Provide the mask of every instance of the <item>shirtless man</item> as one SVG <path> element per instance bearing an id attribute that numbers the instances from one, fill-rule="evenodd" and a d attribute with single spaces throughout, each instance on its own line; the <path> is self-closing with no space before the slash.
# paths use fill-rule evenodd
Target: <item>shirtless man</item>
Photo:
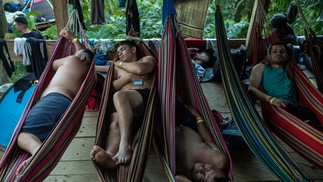
<path id="1" fill-rule="evenodd" d="M 155 59 L 151 56 L 146 56 L 140 59 L 138 58 L 136 44 L 131 41 L 121 41 L 117 49 L 118 61 L 114 62 L 115 71 L 112 86 L 114 92 L 113 97 L 113 106 L 106 109 L 111 113 L 110 118 L 111 123 L 109 127 L 109 133 L 107 137 L 107 148 L 105 150 L 95 144 L 90 154 L 92 159 L 96 161 L 99 166 L 109 169 L 115 169 L 118 164 L 124 164 L 130 161 L 132 153 L 131 145 L 133 141 L 133 133 L 137 126 L 140 125 L 144 114 L 147 101 L 150 91 L 152 79 L 151 74 L 155 68 L 157 63 Z"/>
<path id="2" fill-rule="evenodd" d="M 87 74 L 93 58 L 94 54 L 93 52 L 87 49 L 80 49 L 73 55 L 53 61 L 52 68 L 55 73 L 50 82 L 42 94 L 41 98 L 29 112 L 27 116 L 21 132 L 18 137 L 18 146 L 29 153 L 33 156 L 37 152 L 41 145 L 53 128 L 64 112 L 76 95 L 80 88 Z M 16 172 L 17 176 L 31 159 L 31 156 L 19 166 Z M 63 32 L 68 30 L 63 30 Z"/>
<path id="3" fill-rule="evenodd" d="M 191 113 L 196 121 L 197 131 L 194 130 L 180 123 L 176 123 L 176 177 L 177 182 L 182 182 L 196 181 L 200 182 L 205 181 L 205 182 L 212 181 L 228 181 L 227 176 L 227 172 L 229 168 L 229 158 L 215 143 L 212 136 L 203 119 L 200 115 L 194 108 L 190 107 L 186 107 Z"/>

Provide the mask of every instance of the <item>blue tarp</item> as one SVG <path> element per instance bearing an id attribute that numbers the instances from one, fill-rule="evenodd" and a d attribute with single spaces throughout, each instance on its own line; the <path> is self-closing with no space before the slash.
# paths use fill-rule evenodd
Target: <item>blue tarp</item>
<path id="1" fill-rule="evenodd" d="M 14 86 L 10 87 L 0 104 L 0 145 L 7 147 L 15 128 L 24 110 L 24 109 L 28 102 L 34 90 L 35 90 L 36 84 L 35 85 L 30 87 L 25 93 L 21 103 L 17 103 L 16 100 L 17 97 L 21 91 L 14 93 Z"/>

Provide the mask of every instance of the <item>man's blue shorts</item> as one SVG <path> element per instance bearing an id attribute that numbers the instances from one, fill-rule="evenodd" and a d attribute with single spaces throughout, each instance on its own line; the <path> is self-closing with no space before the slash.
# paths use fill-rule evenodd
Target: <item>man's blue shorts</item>
<path id="1" fill-rule="evenodd" d="M 30 111 L 27 116 L 24 124 L 22 130 L 22 132 L 28 133 L 32 134 L 36 136 L 42 141 L 44 141 L 56 124 L 57 122 L 64 113 L 69 105 L 70 105 L 71 101 L 68 97 L 59 93 L 49 93 L 38 101 L 35 105 Z"/>

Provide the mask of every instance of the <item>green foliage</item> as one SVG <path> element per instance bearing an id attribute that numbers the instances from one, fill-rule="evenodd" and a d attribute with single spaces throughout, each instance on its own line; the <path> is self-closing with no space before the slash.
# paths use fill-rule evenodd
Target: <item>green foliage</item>
<path id="1" fill-rule="evenodd" d="M 26 68 L 23 64 L 22 61 L 14 61 L 16 71 L 15 69 L 15 73 L 14 71 L 13 74 L 10 79 L 12 79 L 10 80 L 14 83 L 21 78 L 26 74 Z"/>
<path id="2" fill-rule="evenodd" d="M 323 33 L 323 22 L 317 21 L 320 11 L 323 7 L 323 1 L 321 0 L 299 0 L 301 8 L 304 14 L 306 20 L 309 24 L 311 29 L 318 35 L 322 35 Z M 280 13 L 285 14 L 286 11 L 290 3 L 295 3 L 295 1 L 284 1 L 276 0 L 270 3 L 270 7 L 267 16 L 269 20 L 274 14 Z M 297 35 L 304 35 L 304 23 L 300 18 L 299 14 L 298 17 L 296 21 L 292 24 L 291 25 Z"/>
<path id="3" fill-rule="evenodd" d="M 125 37 L 126 22 L 125 13 L 125 8 L 118 8 L 118 0 L 105 0 L 105 15 L 106 23 L 101 25 L 93 25 L 90 21 L 90 0 L 82 0 L 81 2 L 84 19 L 87 29 L 87 34 L 89 38 L 121 39 Z M 226 28 L 228 37 L 229 39 L 238 38 L 246 38 L 252 9 L 254 0 L 228 0 L 226 1 L 218 1 L 220 5 Z M 162 35 L 162 0 L 138 0 L 137 3 L 139 9 L 141 30 L 140 38 L 160 38 Z M 321 7 L 323 8 L 323 0 L 299 0 L 300 3 L 306 18 L 314 32 L 319 35 L 323 35 L 323 29 L 322 22 L 316 21 L 319 15 Z M 215 4 L 216 0 L 212 0 L 208 9 L 208 13 L 204 31 L 204 38 L 215 38 Z M 280 0 L 271 0 L 269 11 L 267 16 L 268 21 L 275 13 L 285 13 L 288 6 L 293 0 L 284 1 Z M 292 25 L 298 35 L 303 35 L 304 33 L 303 27 L 304 27 L 303 23 L 298 19 Z M 48 37 L 54 39 L 56 35 L 54 27 L 43 33 Z M 69 13 L 72 9 L 72 6 L 69 6 Z"/>
<path id="4" fill-rule="evenodd" d="M 52 39 L 53 40 L 58 38 L 57 32 L 57 28 L 56 25 L 53 25 L 51 26 L 42 32 L 42 33 L 45 37 L 44 38 L 48 40 Z"/>
<path id="5" fill-rule="evenodd" d="M 38 16 L 39 15 L 42 13 L 35 11 L 31 11 L 26 13 L 26 18 L 28 21 L 28 28 L 31 30 L 37 30 L 36 23 L 35 21 Z"/>

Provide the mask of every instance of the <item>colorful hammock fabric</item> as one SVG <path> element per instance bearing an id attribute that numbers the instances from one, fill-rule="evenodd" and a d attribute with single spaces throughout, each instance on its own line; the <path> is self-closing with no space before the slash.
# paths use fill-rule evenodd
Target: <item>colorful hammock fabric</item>
<path id="1" fill-rule="evenodd" d="M 144 173 L 147 160 L 148 160 L 153 129 L 154 124 L 157 110 L 156 99 L 156 69 L 154 72 L 153 79 L 148 100 L 146 107 L 145 114 L 143 119 L 142 126 L 138 130 L 134 137 L 134 140 L 132 146 L 133 152 L 130 163 L 126 164 L 119 165 L 116 170 L 109 171 L 104 169 L 99 166 L 93 161 L 94 166 L 96 167 L 98 176 L 101 181 L 118 181 L 122 182 L 131 181 L 141 181 Z M 106 148 L 106 138 L 108 135 L 108 131 L 106 128 L 110 125 L 109 115 L 107 111 L 109 110 L 109 102 L 113 102 L 109 98 L 114 70 L 113 65 L 109 69 L 107 77 L 105 80 L 103 91 L 102 98 L 100 105 L 99 115 L 98 120 L 96 134 L 96 138 L 95 145 L 97 145 L 104 149 Z M 144 42 L 140 40 L 137 44 L 137 49 L 141 55 L 145 56 L 149 55 L 154 56 L 147 46 Z M 118 57 L 116 54 L 114 61 L 117 61 Z"/>
<path id="2" fill-rule="evenodd" d="M 261 2 L 261 0 L 255 0 L 254 6 L 253 9 L 252 19 L 250 21 L 249 31 L 248 34 L 249 38 L 247 38 L 247 57 L 248 61 L 254 65 L 255 65 L 260 61 L 262 61 L 266 56 L 267 52 L 267 47 L 272 44 L 271 40 L 275 42 L 279 40 L 279 38 L 269 23 L 266 18 L 266 12 Z"/>
<path id="3" fill-rule="evenodd" d="M 96 76 L 94 66 L 94 62 L 93 60 L 86 77 L 77 94 L 67 109 L 49 135 L 44 141 L 39 149 L 19 175 L 19 181 L 43 181 L 50 173 L 54 168 L 80 128 L 87 100 L 96 84 Z M 52 67 L 53 62 L 58 59 L 73 54 L 75 49 L 72 43 L 67 41 L 64 37 L 60 37 L 57 41 L 51 56 L 39 80 L 38 84 L 21 117 L 9 144 L 0 162 L 0 181 L 7 181 L 11 182 L 16 180 L 16 171 L 20 164 L 30 157 L 28 153 L 17 146 L 17 139 L 24 123 L 27 115 L 30 110 L 37 102 L 41 97 L 42 93 L 49 83 L 54 74 Z M 89 43 L 85 37 L 83 40 L 86 47 L 89 47 Z M 73 11 L 71 17 L 77 17 L 77 11 Z M 80 35 L 84 37 L 85 33 L 83 32 L 79 32 Z M 68 27 L 72 24 L 68 22 Z M 80 27 L 78 30 L 82 30 Z"/>
<path id="4" fill-rule="evenodd" d="M 176 111 L 175 106 L 177 96 L 178 97 L 185 101 L 185 104 L 190 105 L 197 109 L 197 110 L 205 120 L 206 124 L 212 135 L 214 140 L 217 144 L 230 158 L 230 171 L 228 175 L 229 180 L 233 180 L 231 159 L 229 153 L 213 115 L 205 97 L 201 86 L 195 73 L 188 54 L 186 44 L 179 31 L 177 22 L 174 15 L 169 15 L 167 18 L 159 48 L 158 79 L 158 91 L 160 107 L 160 120 L 156 124 L 156 134 L 154 138 L 154 148 L 161 162 L 169 181 L 175 181 L 176 168 L 175 147 L 175 129 Z"/>
<path id="5" fill-rule="evenodd" d="M 306 40 L 302 43 L 306 45 L 304 49 L 308 52 L 307 53 L 311 58 L 312 63 L 313 73 L 315 76 L 316 81 L 318 90 L 322 93 L 323 93 L 323 42 L 318 39 L 315 33 L 310 27 L 307 21 L 299 4 L 299 0 L 296 0 L 296 4 L 300 13 L 300 18 L 302 23 L 303 23 L 305 35 Z"/>
<path id="6" fill-rule="evenodd" d="M 86 102 L 90 94 L 96 83 L 96 80 L 94 66 L 94 62 L 93 60 L 89 71 L 78 93 L 64 114 L 57 123 L 57 124 L 44 142 L 36 154 L 32 158 L 30 162 L 23 170 L 20 175 L 20 181 L 41 181 L 47 177 L 54 168 L 70 143 L 78 131 L 81 124 L 85 108 Z M 65 39 L 61 37 L 56 44 L 49 62 L 46 67 L 32 96 L 26 107 L 24 112 L 15 130 L 15 132 L 3 157 L 0 164 L 0 181 L 14 181 L 16 177 L 15 173 L 20 164 L 28 158 L 29 154 L 17 147 L 17 139 L 27 115 L 31 108 L 40 98 L 42 93 L 49 83 L 54 73 L 51 68 L 52 63 L 61 56 L 67 43 Z"/>
<path id="7" fill-rule="evenodd" d="M 283 109 L 274 107 L 267 103 L 261 101 L 261 106 L 264 120 L 268 125 L 272 131 L 299 154 L 309 161 L 317 167 L 323 170 L 323 132 L 316 129 L 307 124 L 289 113 Z M 323 126 L 323 96 L 312 84 L 300 69 L 296 66 L 294 67 L 295 73 L 295 79 L 297 86 L 298 94 L 301 104 L 309 108 L 314 112 Z"/>
<path id="8" fill-rule="evenodd" d="M 246 93 L 238 75 L 234 67 L 234 64 L 230 56 L 230 51 L 226 35 L 226 32 L 219 5 L 216 6 L 216 35 L 219 53 L 219 57 L 221 62 L 221 73 L 222 81 L 227 101 L 233 118 L 244 139 L 253 153 L 257 156 L 257 158 L 261 161 L 282 181 L 305 181 L 307 180 L 305 176 L 299 168 L 296 163 L 289 155 L 272 134 L 268 131 L 253 104 Z"/>

